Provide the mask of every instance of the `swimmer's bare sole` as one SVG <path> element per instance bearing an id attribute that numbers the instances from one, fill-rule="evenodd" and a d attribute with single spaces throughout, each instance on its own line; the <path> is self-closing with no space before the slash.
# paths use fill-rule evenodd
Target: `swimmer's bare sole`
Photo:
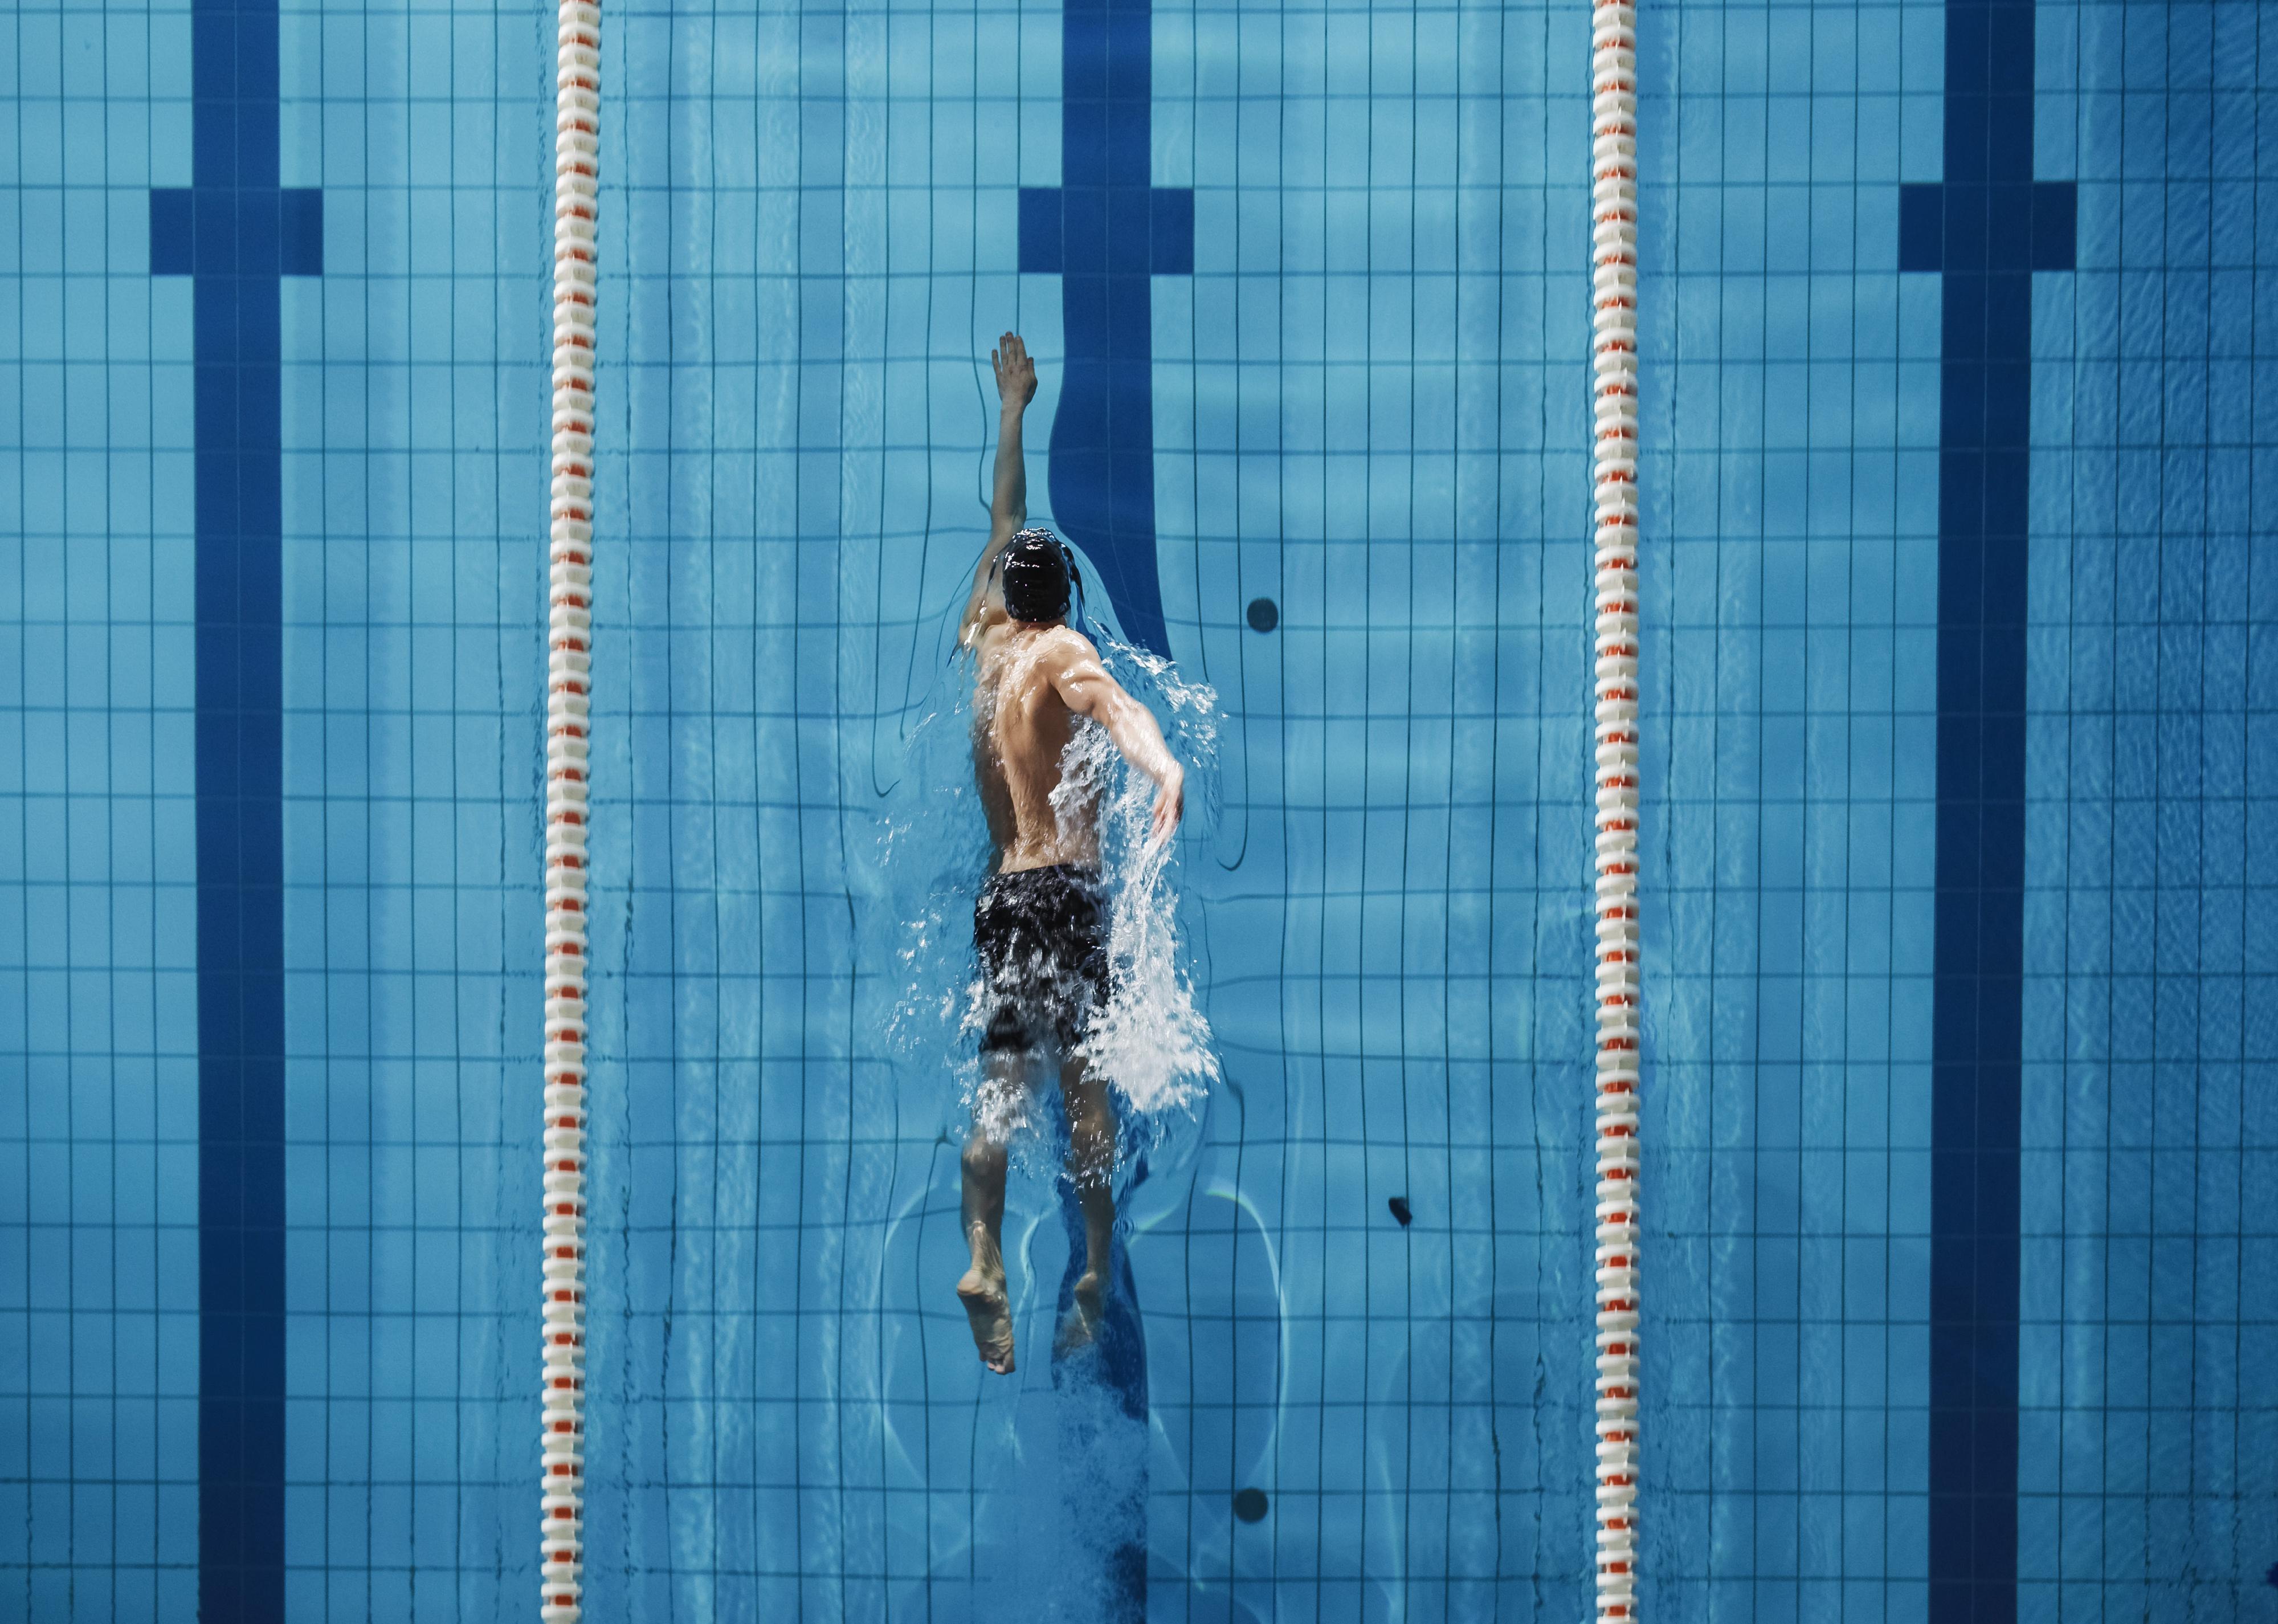
<path id="1" fill-rule="evenodd" d="M 1104 1309 L 1104 1282 L 1095 1274 L 1089 1272 L 1079 1277 L 1072 1290 L 1073 1305 L 1060 1324 L 1056 1340 L 1056 1350 L 1063 1354 L 1089 1346 L 1097 1339 Z"/>
<path id="2" fill-rule="evenodd" d="M 998 1374 L 1011 1374 L 1014 1368 L 1014 1337 L 1005 1281 L 1001 1275 L 988 1276 L 975 1269 L 968 1271 L 957 1285 L 957 1293 L 967 1311 L 979 1357 L 988 1368 Z"/>

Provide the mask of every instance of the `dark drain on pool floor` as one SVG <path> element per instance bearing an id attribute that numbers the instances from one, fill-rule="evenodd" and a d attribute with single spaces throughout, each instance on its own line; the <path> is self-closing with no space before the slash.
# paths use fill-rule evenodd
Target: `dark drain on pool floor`
<path id="1" fill-rule="evenodd" d="M 1264 1519 L 1268 1510 L 1268 1498 L 1261 1490 L 1253 1487 L 1244 1489 L 1235 1493 L 1233 1499 L 1233 1510 L 1237 1519 L 1245 1523 L 1255 1523 Z"/>
<path id="2" fill-rule="evenodd" d="M 1262 596 L 1250 601 L 1247 607 L 1246 615 L 1248 624 L 1251 629 L 1261 633 L 1272 632 L 1277 626 L 1279 617 L 1277 606 L 1272 599 Z"/>

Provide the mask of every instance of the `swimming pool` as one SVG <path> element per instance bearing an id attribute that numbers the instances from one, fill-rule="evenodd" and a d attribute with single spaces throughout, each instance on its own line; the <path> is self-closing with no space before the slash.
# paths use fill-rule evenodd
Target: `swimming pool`
<path id="1" fill-rule="evenodd" d="M 1235 1620 L 1581 1617 L 1591 1605 L 1591 569 L 1587 10 L 1581 6 L 610 8 L 606 19 L 596 590 L 585 1598 L 590 1618 Z M 2271 362 L 2261 346 L 2278 247 L 2261 212 L 2261 7 L 1915 3 L 1645 8 L 1640 24 L 1645 1347 L 1643 1610 L 1683 1619 L 2258 1619 L 2273 1607 L 2278 1245 L 2254 1195 L 2273 1171 L 2268 982 Z M 0 359 L 0 1619 L 524 1616 L 536 1587 L 549 19 L 461 5 L 17 8 L 0 34 L 12 110 Z M 950 624 L 985 525 L 989 342 L 1017 327 L 1042 360 L 1030 504 L 1083 548 L 1097 609 L 1217 696 L 1212 804 L 1196 807 L 1173 873 L 1196 999 L 1223 1076 L 1128 1193 L 1132 1346 L 1115 1382 L 1058 1381 L 1047 1352 L 1067 1237 L 1042 1174 L 1015 1184 L 1022 1371 L 984 1378 L 954 1300 L 958 1075 L 913 1038 L 908 844 L 952 875 L 963 849 L 922 722 L 943 712 Z"/>

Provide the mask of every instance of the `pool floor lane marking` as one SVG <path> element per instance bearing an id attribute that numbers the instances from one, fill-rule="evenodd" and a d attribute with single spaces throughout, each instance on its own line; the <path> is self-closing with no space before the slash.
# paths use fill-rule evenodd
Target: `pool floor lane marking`
<path id="1" fill-rule="evenodd" d="M 1066 367 L 1050 439 L 1050 488 L 1054 518 L 1097 566 L 1126 636 L 1141 647 L 1169 658 L 1157 561 L 1152 404 L 1151 276 L 1192 274 L 1194 261 L 1194 197 L 1191 189 L 1150 186 L 1151 27 L 1149 0 L 1068 0 L 1064 13 L 1062 187 L 1021 188 L 1019 203 L 1019 269 L 1061 275 Z"/>
<path id="2" fill-rule="evenodd" d="M 280 1624 L 284 1615 L 284 994 L 281 739 L 281 420 L 280 277 L 323 273 L 322 194 L 280 186 L 276 0 L 193 0 L 193 185 L 149 193 L 151 273 L 194 278 L 195 770 L 199 1122 L 199 1590 L 201 1616 L 243 1624 Z"/>
<path id="3" fill-rule="evenodd" d="M 2075 267 L 2076 195 L 2072 183 L 2033 180 L 2034 8 L 2030 0 L 1950 0 L 1945 8 L 1945 181 L 1900 189 L 1900 270 L 1942 272 L 1933 996 L 1929 1527 L 1929 1616 L 1957 1624 L 2013 1624 L 2016 1617 L 2020 1130 L 2032 272 Z"/>

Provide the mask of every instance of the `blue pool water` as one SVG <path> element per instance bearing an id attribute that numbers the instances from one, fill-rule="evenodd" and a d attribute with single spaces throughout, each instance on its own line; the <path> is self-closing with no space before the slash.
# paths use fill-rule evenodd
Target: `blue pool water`
<path id="1" fill-rule="evenodd" d="M 631 1620 L 1574 1619 L 1591 1582 L 1586 11 L 1579 5 L 1051 5 L 608 9 L 598 575 L 589 1618 Z M 2251 4 L 1686 4 L 1643 6 L 1645 1598 L 1655 1620 L 2273 1620 L 2278 1569 L 2278 42 Z M 531 1617 L 536 1587 L 541 703 L 552 14 L 409 5 L 19 4 L 0 24 L 0 1620 Z M 1216 755 L 1166 883 L 1220 1076 L 1126 1164 L 1127 1271 L 1113 1367 L 1050 1356 L 1067 1252 L 1047 1153 L 1015 1177 L 1021 1371 L 985 1378 L 950 1290 L 966 1062 L 929 983 L 961 974 L 978 825 L 956 795 L 951 622 L 985 526 L 991 341 L 1016 327 L 1041 358 L 1030 420 L 1035 516 L 1065 529 L 1091 563 L 1095 608 L 1216 698 Z"/>

